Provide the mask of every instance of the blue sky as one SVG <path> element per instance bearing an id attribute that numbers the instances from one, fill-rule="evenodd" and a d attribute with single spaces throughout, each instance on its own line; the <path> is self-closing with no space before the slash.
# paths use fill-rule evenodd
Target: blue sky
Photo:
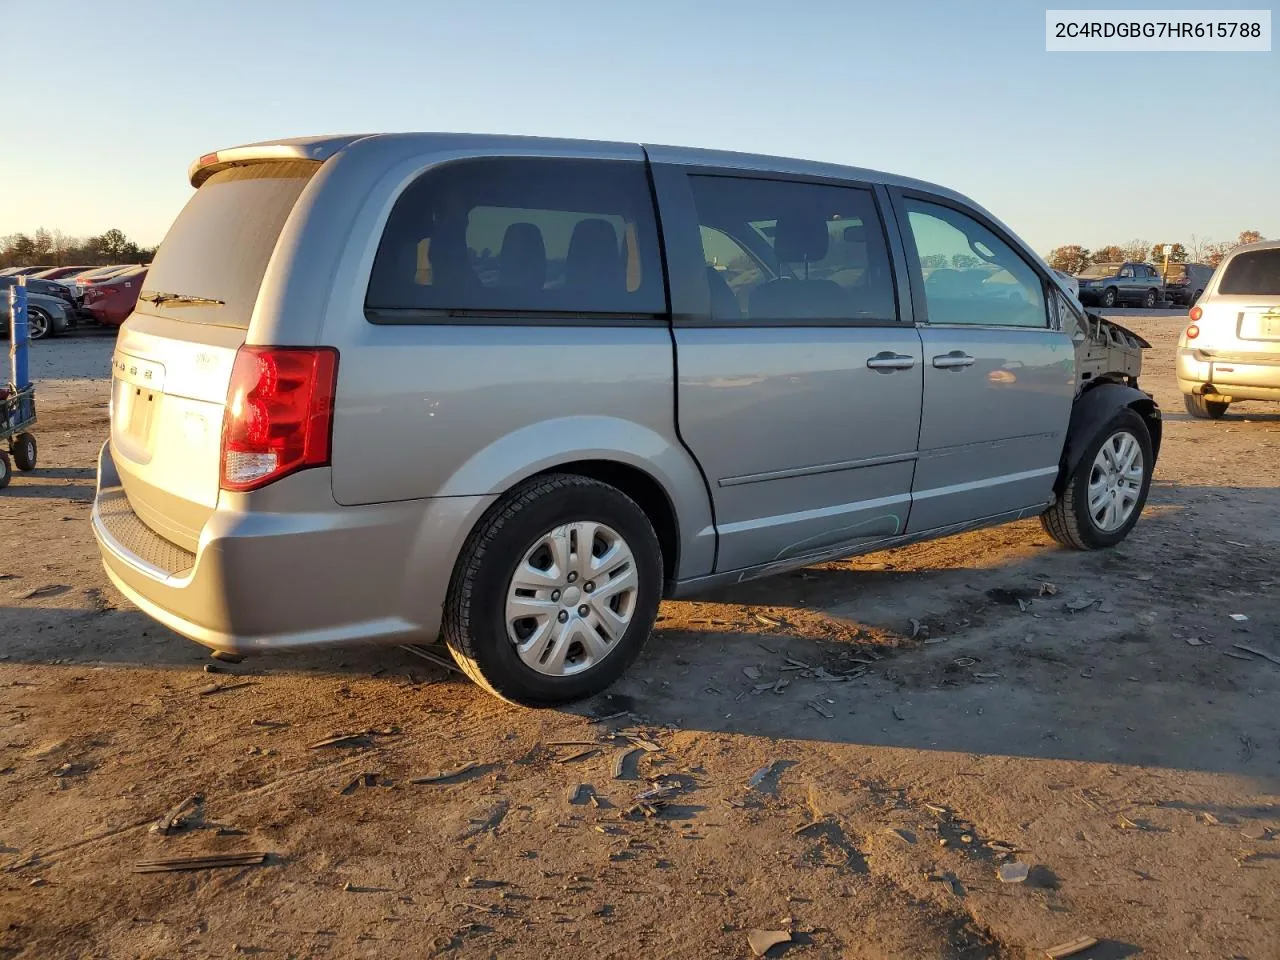
<path id="1" fill-rule="evenodd" d="M 1042 252 L 1060 243 L 1186 240 L 1193 233 L 1226 240 L 1245 228 L 1280 236 L 1280 54 L 1051 54 L 1044 52 L 1044 4 L 829 0 L 711 3 L 651 0 L 641 3 L 496 0 L 260 0 L 112 2 L 112 16 L 96 1 L 47 4 L 2 0 L 5 102 L 20 109 L 22 137 L 0 137 L 0 235 L 43 227 L 81 236 L 116 226 L 141 244 L 157 243 L 189 194 L 186 167 L 199 154 L 243 142 L 304 134 L 393 130 L 452 130 L 559 135 L 751 150 L 885 169 L 943 183 L 987 206 Z"/>

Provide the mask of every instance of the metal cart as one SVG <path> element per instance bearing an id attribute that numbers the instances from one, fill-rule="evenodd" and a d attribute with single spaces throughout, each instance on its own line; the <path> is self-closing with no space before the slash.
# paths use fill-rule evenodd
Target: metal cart
<path id="1" fill-rule="evenodd" d="M 14 465 L 22 471 L 35 470 L 38 446 L 30 429 L 35 423 L 36 417 L 34 388 L 29 375 L 29 346 L 27 312 L 27 292 L 24 278 L 19 278 L 18 283 L 10 288 L 10 381 L 0 387 L 0 445 L 8 444 L 8 454 L 0 447 L 0 488 L 8 486 Z"/>

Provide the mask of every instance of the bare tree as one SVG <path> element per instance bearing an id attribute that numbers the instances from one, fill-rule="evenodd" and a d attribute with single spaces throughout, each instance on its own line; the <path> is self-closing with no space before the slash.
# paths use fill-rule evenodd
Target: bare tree
<path id="1" fill-rule="evenodd" d="M 1198 236 L 1192 233 L 1187 250 L 1190 258 L 1190 262 L 1197 263 L 1204 263 L 1209 248 L 1213 245 L 1209 237 Z"/>
<path id="2" fill-rule="evenodd" d="M 37 262 L 48 259 L 52 249 L 52 239 L 50 233 L 42 227 L 38 228 L 33 238 L 33 255 Z"/>
<path id="3" fill-rule="evenodd" d="M 68 237 L 60 230 L 56 228 L 50 232 L 50 252 L 55 264 L 60 267 L 65 265 L 69 249 L 74 243 L 73 239 Z"/>
<path id="4" fill-rule="evenodd" d="M 1123 246 L 1124 259 L 1132 261 L 1143 262 L 1145 261 L 1151 248 L 1151 242 L 1139 239 L 1134 239 Z"/>

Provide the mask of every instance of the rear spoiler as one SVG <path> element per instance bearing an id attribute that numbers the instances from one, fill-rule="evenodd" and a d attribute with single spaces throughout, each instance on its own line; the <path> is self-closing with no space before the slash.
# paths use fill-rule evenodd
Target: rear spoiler
<path id="1" fill-rule="evenodd" d="M 256 143 L 228 148 L 203 155 L 190 165 L 187 175 L 192 186 L 198 188 L 214 173 L 231 167 L 272 160 L 307 160 L 322 162 L 353 142 L 363 139 L 365 135 L 349 135 Z"/>

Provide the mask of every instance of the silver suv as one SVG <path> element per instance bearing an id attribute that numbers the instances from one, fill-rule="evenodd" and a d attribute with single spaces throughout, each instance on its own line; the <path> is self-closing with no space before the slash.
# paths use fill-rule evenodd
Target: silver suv
<path id="1" fill-rule="evenodd" d="M 1041 514 L 1051 535 L 1076 549 L 1111 546 L 1125 537 L 1142 511 L 1162 433 L 1158 407 L 1137 385 L 1140 341 L 1117 326 L 1083 315 L 1033 251 L 985 211 L 948 189 L 871 171 L 766 157 L 625 144 L 459 135 L 397 134 L 267 142 L 204 155 L 189 170 L 196 191 L 166 236 L 114 355 L 110 438 L 101 451 L 93 524 L 109 576 L 144 612 L 222 655 L 358 641 L 397 644 L 443 639 L 466 672 L 495 695 L 526 704 L 553 704 L 596 693 L 621 674 L 649 636 L 660 600 L 827 560 Z"/>
<path id="2" fill-rule="evenodd" d="M 1179 339 L 1176 367 L 1177 379 L 1188 413 L 1195 417 L 1218 419 L 1225 415 L 1231 403 L 1240 400 L 1280 400 L 1280 241 L 1268 241 L 1234 248 L 1217 268 L 1197 305 L 1189 311 L 1190 322 Z"/>

